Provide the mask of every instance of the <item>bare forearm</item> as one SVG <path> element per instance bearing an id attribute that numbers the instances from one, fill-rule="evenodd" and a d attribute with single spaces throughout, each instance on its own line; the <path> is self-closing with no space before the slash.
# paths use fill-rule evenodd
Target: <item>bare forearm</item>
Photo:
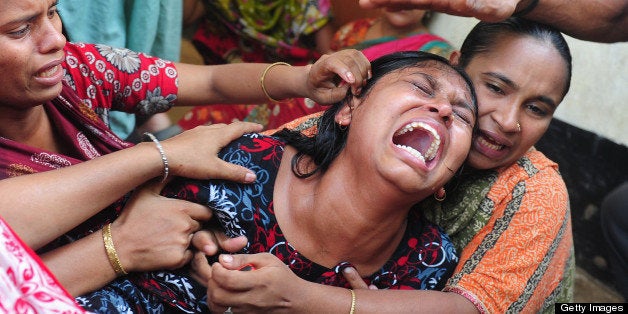
<path id="1" fill-rule="evenodd" d="M 153 143 L 145 143 L 110 155 L 106 155 L 84 163 L 62 169 L 13 178 L 0 181 L 0 190 L 3 195 L 0 199 L 0 214 L 26 243 L 35 249 L 39 248 L 92 216 L 137 186 L 153 177 L 159 176 L 163 168 L 159 155 Z"/>
<path id="2" fill-rule="evenodd" d="M 469 300 L 455 293 L 425 290 L 374 290 L 360 289 L 355 291 L 355 313 L 478 313 L 477 309 Z M 328 286 L 317 285 L 309 288 L 307 295 L 312 297 L 305 300 L 303 307 L 298 307 L 301 312 L 307 305 L 307 310 L 315 313 L 322 312 L 344 313 L 349 311 L 351 304 L 351 293 L 346 289 Z"/>
<path id="3" fill-rule="evenodd" d="M 564 33 L 575 38 L 597 42 L 615 42 L 628 40 L 628 1 L 622 0 L 540 0 L 536 8 L 524 17 L 535 21 L 551 25 L 555 27 Z"/>
<path id="4" fill-rule="evenodd" d="M 63 247 L 42 255 L 42 259 L 46 265 L 71 295 L 76 296 L 84 294 L 100 288 L 112 280 L 116 278 L 115 272 L 110 264 L 105 251 L 101 230 Z"/>
<path id="5" fill-rule="evenodd" d="M 212 66 L 211 67 L 185 64 L 177 64 L 180 82 L 178 105 L 193 105 L 223 103 L 261 103 L 269 101 L 261 88 L 260 77 L 269 64 L 248 63 L 250 64 L 231 64 Z M 264 85 L 270 96 L 278 100 L 292 97 L 305 96 L 307 91 L 305 90 L 308 66 L 295 67 L 281 66 L 274 66 L 265 74 Z"/>

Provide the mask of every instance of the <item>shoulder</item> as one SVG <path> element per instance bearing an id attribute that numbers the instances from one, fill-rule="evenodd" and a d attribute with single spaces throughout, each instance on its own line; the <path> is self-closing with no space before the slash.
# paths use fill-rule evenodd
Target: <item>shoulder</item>
<path id="1" fill-rule="evenodd" d="M 63 49 L 66 54 L 64 67 L 67 69 L 80 68 L 85 72 L 85 67 L 103 73 L 109 70 L 113 70 L 131 74 L 136 73 L 141 74 L 140 71 L 149 71 L 144 74 L 154 76 L 162 72 L 168 76 L 175 77 L 176 73 L 175 63 L 138 52 L 133 51 L 126 48 L 118 48 L 100 44 L 78 43 L 68 42 Z"/>
<path id="2" fill-rule="evenodd" d="M 227 145 L 219 154 L 223 160 L 245 166 L 260 165 L 271 163 L 278 167 L 286 144 L 278 138 L 257 133 L 243 134 L 243 136 Z"/>
<path id="3" fill-rule="evenodd" d="M 493 195 L 500 190 L 509 194 L 514 193 L 515 188 L 525 186 L 525 193 L 532 193 L 540 196 L 545 195 L 556 195 L 560 196 L 566 201 L 567 195 L 567 191 L 565 183 L 559 171 L 558 164 L 548 158 L 541 152 L 532 148 L 514 164 L 508 167 L 499 170 L 497 179 L 491 189 Z"/>

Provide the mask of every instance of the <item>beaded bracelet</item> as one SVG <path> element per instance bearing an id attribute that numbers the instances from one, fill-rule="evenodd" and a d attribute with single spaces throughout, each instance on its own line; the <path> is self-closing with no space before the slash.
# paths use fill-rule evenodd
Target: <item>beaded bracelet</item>
<path id="1" fill-rule="evenodd" d="M 162 183 L 165 182 L 168 177 L 169 173 L 169 163 L 163 148 L 161 144 L 157 138 L 151 133 L 145 131 L 144 136 L 148 138 L 154 142 L 161 156 L 162 162 L 164 167 L 162 180 L 161 181 Z"/>
<path id="2" fill-rule="evenodd" d="M 103 228 L 102 232 L 103 240 L 105 248 L 109 261 L 113 268 L 117 276 L 123 276 L 128 274 L 124 269 L 119 259 L 112 239 L 111 232 L 111 222 Z"/>
<path id="3" fill-rule="evenodd" d="M 281 102 L 271 97 L 265 87 L 264 81 L 266 75 L 271 68 L 275 66 L 280 65 L 291 66 L 291 65 L 285 62 L 275 62 L 266 67 L 266 68 L 263 72 L 260 78 L 260 84 L 263 91 L 266 97 L 272 102 Z"/>

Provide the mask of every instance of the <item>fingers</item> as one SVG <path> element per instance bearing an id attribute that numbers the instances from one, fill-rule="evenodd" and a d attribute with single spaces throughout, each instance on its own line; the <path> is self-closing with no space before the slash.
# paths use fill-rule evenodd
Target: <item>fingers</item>
<path id="1" fill-rule="evenodd" d="M 213 231 L 204 229 L 196 232 L 194 234 L 192 241 L 193 246 L 198 250 L 208 256 L 213 256 L 219 252 L 218 242 L 215 236 Z"/>
<path id="2" fill-rule="evenodd" d="M 217 130 L 220 132 L 219 136 L 215 139 L 217 147 L 221 148 L 240 137 L 244 134 L 254 132 L 262 132 L 263 126 L 257 123 L 241 122 L 235 122 L 228 125 L 222 124 L 217 124 L 209 126 L 202 126 L 204 127 Z M 244 183 L 250 183 L 255 181 L 256 177 L 254 172 L 244 167 L 223 161 L 221 161 L 214 165 L 210 171 L 211 178 Z"/>
<path id="3" fill-rule="evenodd" d="M 223 179 L 229 181 L 244 183 L 251 183 L 255 181 L 257 177 L 254 172 L 242 166 L 237 165 L 224 161 L 219 161 L 210 171 L 211 178 L 216 179 Z"/>
<path id="4" fill-rule="evenodd" d="M 229 124 L 215 124 L 207 126 L 201 126 L 213 129 L 218 129 L 223 136 L 219 137 L 216 139 L 220 146 L 224 146 L 229 143 L 247 133 L 258 132 L 262 131 L 263 127 L 262 125 L 256 123 L 244 122 L 237 121 Z"/>
<path id="5" fill-rule="evenodd" d="M 196 203 L 184 200 L 174 199 L 168 199 L 177 204 L 171 204 L 177 208 L 181 208 L 182 211 L 190 216 L 196 223 L 193 227 L 192 231 L 196 231 L 200 229 L 200 225 L 199 221 L 208 221 L 212 216 L 212 212 L 210 208 L 206 206 Z"/>
<path id="6" fill-rule="evenodd" d="M 255 132 L 260 132 L 263 128 L 260 124 L 244 122 L 235 122 L 229 125 L 223 124 L 218 124 L 207 126 L 198 126 L 162 142 L 164 149 L 169 160 L 171 175 L 187 177 L 195 179 L 223 179 L 243 183 L 252 183 L 256 178 L 255 173 L 243 167 L 228 163 L 217 157 L 219 151 L 234 140 L 246 133 Z"/>
<path id="7" fill-rule="evenodd" d="M 365 85 L 367 80 L 371 77 L 371 70 L 369 61 L 364 54 L 356 50 L 346 50 L 347 53 L 351 53 L 349 54 L 350 59 L 346 62 L 346 66 L 350 69 L 346 73 L 348 77 L 344 78 L 345 82 L 350 84 L 352 91 L 353 95 L 359 95 L 363 86 Z"/>
<path id="8" fill-rule="evenodd" d="M 346 49 L 336 53 L 338 54 L 337 58 L 332 59 L 330 66 L 332 70 L 340 76 L 342 80 L 350 85 L 354 94 L 359 94 L 361 88 L 366 82 L 370 75 L 370 63 L 363 53 L 357 50 L 351 49 Z"/>
<path id="9" fill-rule="evenodd" d="M 190 264 L 191 268 L 190 274 L 192 278 L 206 287 L 208 282 L 211 277 L 212 271 L 211 265 L 209 264 L 205 255 L 203 252 L 196 252 Z"/>
<path id="10" fill-rule="evenodd" d="M 345 49 L 334 53 L 324 55 L 311 67 L 308 82 L 310 88 L 313 92 L 310 98 L 321 104 L 327 104 L 336 102 L 342 100 L 346 95 L 350 87 L 353 94 L 359 94 L 370 74 L 370 63 L 366 57 L 360 51 L 353 49 Z"/>
<path id="11" fill-rule="evenodd" d="M 260 269 L 264 267 L 279 266 L 284 267 L 288 267 L 275 256 L 269 253 L 258 253 L 256 254 L 221 254 L 219 257 L 219 262 L 225 269 L 232 270 L 236 270 L 241 268 L 246 265 L 253 265 L 256 269 Z"/>
<path id="12" fill-rule="evenodd" d="M 248 243 L 248 239 L 244 236 L 240 236 L 235 238 L 231 238 L 227 236 L 222 232 L 215 232 L 214 235 L 218 241 L 218 245 L 221 249 L 231 253 L 234 253 L 242 250 Z"/>
<path id="13" fill-rule="evenodd" d="M 345 278 L 349 283 L 353 289 L 369 289 L 369 287 L 366 283 L 360 276 L 356 269 L 352 267 L 348 267 L 344 269 L 343 270 L 343 275 Z"/>
<path id="14" fill-rule="evenodd" d="M 200 251 L 204 252 L 207 256 L 212 256 L 216 254 L 221 250 L 232 253 L 240 251 L 245 247 L 248 242 L 247 238 L 244 236 L 240 236 L 235 238 L 231 238 L 225 235 L 222 231 L 216 230 L 211 230 L 203 229 L 195 232 L 192 241 L 193 246 Z"/>

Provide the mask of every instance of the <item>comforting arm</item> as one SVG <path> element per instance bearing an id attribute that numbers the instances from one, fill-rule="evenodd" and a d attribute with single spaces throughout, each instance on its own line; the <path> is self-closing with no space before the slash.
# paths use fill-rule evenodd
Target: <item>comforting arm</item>
<path id="1" fill-rule="evenodd" d="M 33 249 L 37 249 L 76 226 L 107 206 L 135 187 L 152 178 L 160 175 L 163 170 L 163 166 L 153 143 L 142 143 L 132 148 L 126 149 L 114 154 L 106 155 L 84 163 L 62 169 L 0 180 L 0 190 L 3 194 L 0 198 L 0 214 L 22 239 Z M 95 193 L 104 189 L 107 193 Z"/>
<path id="2" fill-rule="evenodd" d="M 628 1 L 622 0 L 540 0 L 535 9 L 524 17 L 535 21 L 554 26 L 564 33 L 575 38 L 596 42 L 615 42 L 628 41 Z"/>
<path id="3" fill-rule="evenodd" d="M 349 313 L 352 303 L 352 295 L 348 289 L 308 282 L 298 277 L 276 257 L 268 253 L 257 254 L 220 255 L 220 263 L 215 263 L 211 268 L 208 284 L 208 301 L 213 311 L 222 312 L 230 306 L 233 312 L 245 312 L 249 311 L 269 313 L 276 312 L 305 313 Z M 471 301 L 457 294 L 437 291 L 419 290 L 381 290 L 355 289 L 355 313 L 478 313 Z M 237 269 L 247 264 L 252 264 L 256 269 L 252 271 L 238 271 Z"/>
<path id="4" fill-rule="evenodd" d="M 369 74 L 370 64 L 364 55 L 357 50 L 347 49 L 327 55 L 323 55 L 313 65 L 301 66 L 276 65 L 269 68 L 269 64 L 244 63 L 206 66 L 183 64 L 176 64 L 179 75 L 179 88 L 177 105 L 197 105 L 223 103 L 264 103 L 269 101 L 269 97 L 278 100 L 295 97 L 307 97 L 319 103 L 332 103 L 345 97 L 347 91 L 350 87 L 354 93 L 359 90 Z M 264 87 L 268 95 L 262 89 L 262 75 Z"/>
<path id="5" fill-rule="evenodd" d="M 628 40 L 628 11 L 628 2 L 624 0 L 538 0 L 531 10 L 526 9 L 535 2 L 531 0 L 477 0 L 473 1 L 463 0 L 360 0 L 360 6 L 367 8 L 371 8 L 387 6 L 398 8 L 430 10 L 460 16 L 470 16 L 487 21 L 498 21 L 503 20 L 515 14 L 528 12 L 522 15 L 528 19 L 554 26 L 564 33 L 575 38 L 596 42 L 619 42 Z"/>

